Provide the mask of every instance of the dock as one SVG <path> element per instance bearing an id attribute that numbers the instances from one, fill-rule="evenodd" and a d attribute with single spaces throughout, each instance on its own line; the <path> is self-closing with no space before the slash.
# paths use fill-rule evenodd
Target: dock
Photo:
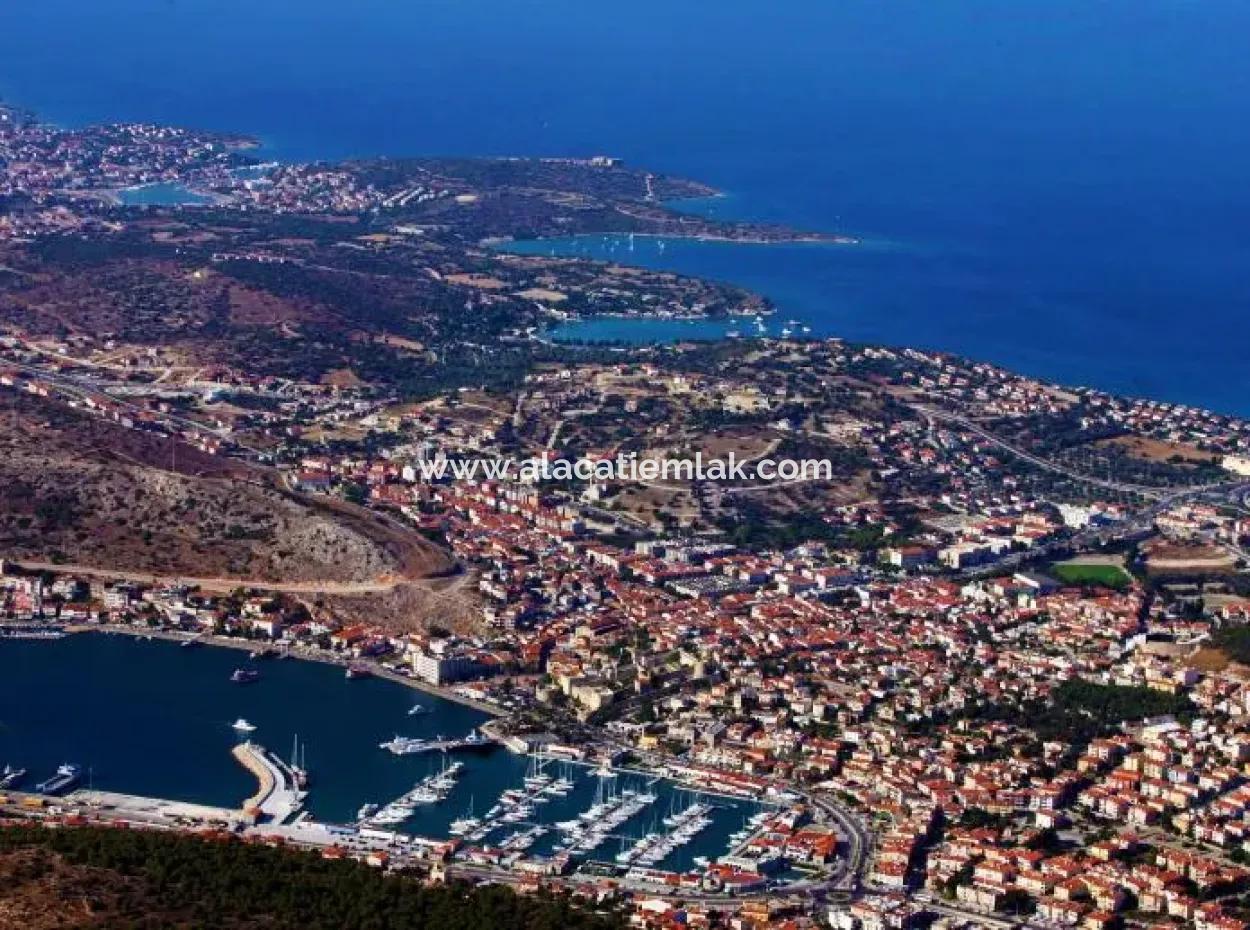
<path id="1" fill-rule="evenodd" d="M 287 764 L 263 747 L 249 741 L 237 745 L 232 752 L 237 761 L 258 779 L 259 785 L 256 793 L 243 802 L 242 808 L 245 814 L 257 820 L 264 818 L 275 824 L 283 824 L 300 812 L 307 793 L 300 788 L 296 775 Z"/>
<path id="2" fill-rule="evenodd" d="M 196 803 L 99 790 L 79 789 L 59 801 L 65 807 L 82 809 L 110 822 L 153 828 L 177 829 L 192 825 L 196 827 L 218 827 L 230 830 L 240 823 L 242 818 L 239 810 Z"/>

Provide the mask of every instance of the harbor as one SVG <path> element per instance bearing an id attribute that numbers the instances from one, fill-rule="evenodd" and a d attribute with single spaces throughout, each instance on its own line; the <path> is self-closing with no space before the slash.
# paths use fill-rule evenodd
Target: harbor
<path id="1" fill-rule="evenodd" d="M 242 804 L 244 815 L 254 820 L 264 819 L 270 822 L 281 824 L 294 817 L 302 809 L 307 793 L 303 787 L 304 778 L 293 762 L 287 763 L 263 747 L 248 741 L 235 746 L 232 752 L 237 761 L 257 778 L 259 786 L 256 792 Z"/>
<path id="2" fill-rule="evenodd" d="M 734 831 L 760 808 L 756 803 L 694 791 L 638 770 L 606 769 L 518 754 L 477 735 L 489 716 L 433 694 L 414 702 L 412 690 L 377 676 L 348 681 L 339 665 L 271 659 L 248 660 L 261 676 L 243 687 L 229 679 L 243 663 L 238 650 L 181 647 L 175 642 L 116 636 L 71 636 L 55 640 L 4 640 L 0 646 L 8 673 L 0 684 L 0 762 L 10 774 L 25 770 L 10 790 L 29 791 L 69 763 L 77 767 L 73 782 L 54 803 L 135 822 L 219 824 L 323 837 L 328 829 L 342 842 L 363 836 L 375 843 L 457 840 L 469 848 L 501 849 L 504 859 L 533 858 L 616 864 L 616 856 L 652 833 L 675 834 L 664 818 L 698 803 L 711 805 L 711 824 L 650 858 L 663 868 L 686 869 L 729 852 Z M 438 747 L 399 755 L 380 747 L 398 735 Z"/>

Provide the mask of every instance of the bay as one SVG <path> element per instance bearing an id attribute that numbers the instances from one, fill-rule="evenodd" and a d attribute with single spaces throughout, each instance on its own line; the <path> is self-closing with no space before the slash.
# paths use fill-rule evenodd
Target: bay
<path id="1" fill-rule="evenodd" d="M 248 663 L 246 651 L 208 646 L 188 649 L 164 640 L 89 633 L 51 640 L 0 639 L 0 764 L 28 769 L 24 788 L 52 774 L 62 762 L 81 765 L 90 788 L 236 808 L 257 789 L 255 780 L 229 752 L 240 738 L 230 725 L 241 716 L 257 727 L 250 739 L 288 759 L 297 735 L 311 778 L 307 808 L 318 820 L 351 823 L 362 804 L 392 801 L 449 761 L 440 753 L 397 756 L 378 747 L 397 733 L 413 737 L 462 736 L 489 719 L 481 711 L 383 679 L 347 680 L 339 666 L 299 660 L 270 659 L 253 663 L 262 678 L 249 686 L 230 682 L 232 670 Z M 621 772 L 609 781 L 613 790 L 650 790 L 658 800 L 620 827 L 620 839 L 608 841 L 595 855 L 606 860 L 643 833 L 662 829 L 661 818 L 698 800 L 716 805 L 714 824 L 662 863 L 666 868 L 689 869 L 695 857 L 723 855 L 730 837 L 759 806 L 748 802 L 696 794 L 664 781 Z M 450 822 L 472 810 L 480 817 L 507 789 L 521 787 L 532 760 L 500 748 L 456 755 L 466 768 L 445 803 L 424 806 L 400 829 L 426 836 L 446 837 Z M 576 783 L 573 792 L 541 806 L 534 820 L 547 825 L 574 818 L 592 804 L 603 783 L 586 765 L 548 763 L 547 772 L 560 771 Z M 523 826 L 503 824 L 487 841 L 496 842 Z M 556 837 L 550 833 L 534 846 L 535 853 L 549 852 Z M 408 715 L 414 703 L 428 708 L 427 714 Z"/>
<path id="2" fill-rule="evenodd" d="M 731 194 L 697 208 L 860 237 L 862 247 L 824 250 L 725 248 L 708 242 L 667 250 L 662 266 L 757 287 L 822 334 L 955 351 L 1059 380 L 1250 414 L 1250 225 L 1250 185 L 1242 168 L 1250 148 L 1250 57 L 1244 54 L 1250 7 L 1238 0 L 1022 0 L 1008 4 L 987 0 L 779 0 L 764 7 L 753 0 L 637 0 L 625 7 L 563 0 L 423 0 L 403 4 L 382 0 L 161 0 L 47 0 L 0 9 L 0 93 L 66 125 L 125 118 L 255 133 L 275 156 L 290 159 L 412 154 L 619 155 L 634 164 L 704 179 Z"/>

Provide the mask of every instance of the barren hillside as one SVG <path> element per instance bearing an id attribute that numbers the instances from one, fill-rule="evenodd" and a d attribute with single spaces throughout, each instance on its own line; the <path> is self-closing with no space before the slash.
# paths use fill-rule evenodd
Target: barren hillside
<path id="1" fill-rule="evenodd" d="M 433 545 L 358 508 L 295 495 L 275 487 L 267 475 L 237 463 L 211 456 L 169 439 L 112 425 L 60 404 L 29 396 L 0 393 L 0 553 L 17 560 L 59 563 L 114 571 L 237 581 L 353 586 L 356 593 L 446 571 L 450 563 Z"/>

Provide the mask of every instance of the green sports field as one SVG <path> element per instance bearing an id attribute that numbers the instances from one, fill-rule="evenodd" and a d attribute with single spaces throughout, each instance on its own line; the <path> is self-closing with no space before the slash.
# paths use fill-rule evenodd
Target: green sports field
<path id="1" fill-rule="evenodd" d="M 1132 579 L 1124 569 L 1116 565 L 1068 562 L 1054 565 L 1051 570 L 1055 577 L 1066 584 L 1078 585 L 1099 586 L 1117 589 L 1127 587 Z"/>

